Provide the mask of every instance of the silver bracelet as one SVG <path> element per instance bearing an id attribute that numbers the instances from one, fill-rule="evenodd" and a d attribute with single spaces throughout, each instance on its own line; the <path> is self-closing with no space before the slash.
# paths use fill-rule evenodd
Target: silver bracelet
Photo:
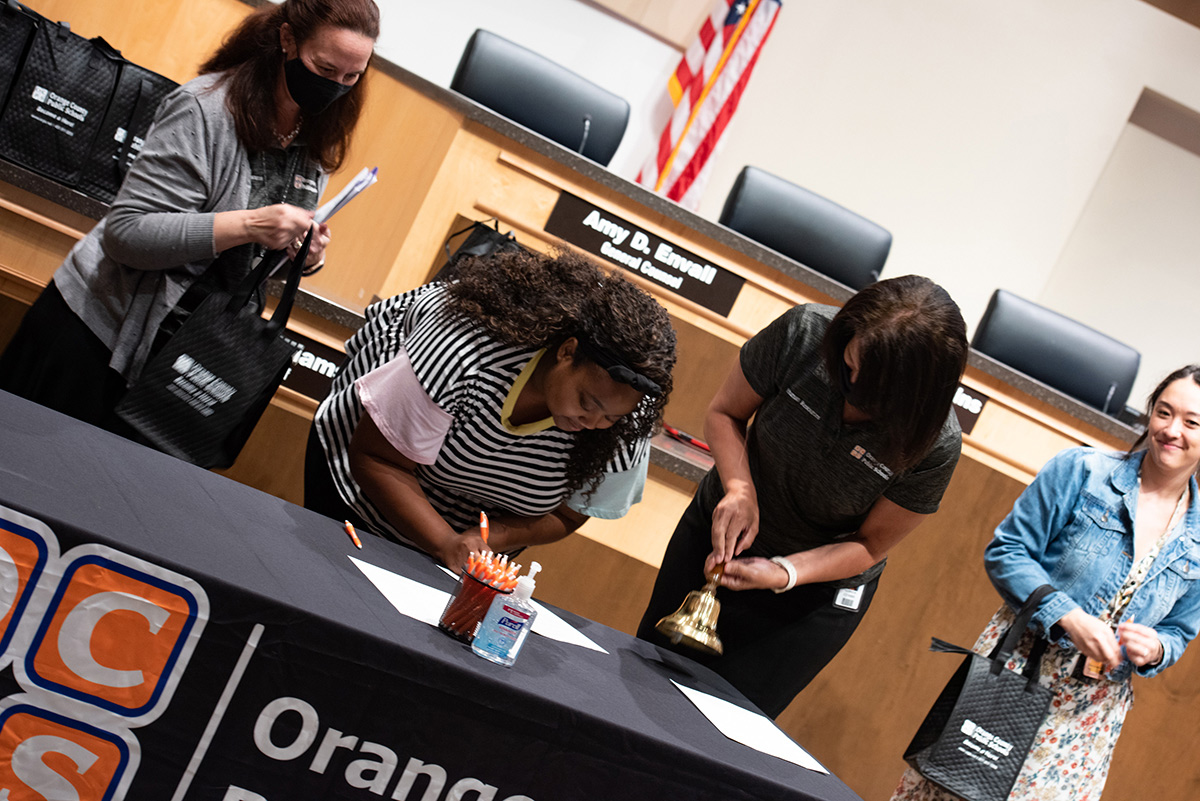
<path id="1" fill-rule="evenodd" d="M 774 593 L 780 593 L 785 592 L 794 588 L 797 581 L 797 575 L 795 567 L 787 558 L 779 556 L 772 556 L 770 561 L 780 566 L 786 571 L 788 579 L 786 585 L 781 588 L 772 588 Z"/>

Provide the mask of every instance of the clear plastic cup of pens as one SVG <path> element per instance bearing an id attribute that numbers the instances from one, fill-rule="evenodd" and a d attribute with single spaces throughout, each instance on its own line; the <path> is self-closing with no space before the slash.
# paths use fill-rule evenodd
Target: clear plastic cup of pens
<path id="1" fill-rule="evenodd" d="M 465 571 L 460 576 L 459 583 L 456 591 L 447 604 L 438 625 L 441 630 L 462 641 L 468 643 L 473 641 L 477 628 L 487 613 L 496 595 L 512 593 L 511 589 L 506 591 Z"/>
<path id="2" fill-rule="evenodd" d="M 458 587 L 448 602 L 438 625 L 441 630 L 466 643 L 472 643 L 479 626 L 497 595 L 512 593 L 521 565 L 508 562 L 507 557 L 486 552 L 482 554 L 472 553 L 459 578 Z"/>

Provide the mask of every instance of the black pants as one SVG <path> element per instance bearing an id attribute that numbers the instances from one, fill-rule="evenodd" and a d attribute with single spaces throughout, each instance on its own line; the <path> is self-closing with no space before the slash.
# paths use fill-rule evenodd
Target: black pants
<path id="1" fill-rule="evenodd" d="M 52 281 L 27 312 L 8 346 L 0 357 L 0 389 L 129 438 L 140 440 L 131 427 L 116 416 L 113 410 L 126 392 L 125 378 L 108 366 L 113 353 L 86 325 L 65 302 Z"/>
<path id="2" fill-rule="evenodd" d="M 716 627 L 725 652 L 720 656 L 708 656 L 682 645 L 673 645 L 653 628 L 659 620 L 677 610 L 688 591 L 700 589 L 704 584 L 703 566 L 711 549 L 711 512 L 705 510 L 697 497 L 691 501 L 669 542 L 649 604 L 638 627 L 637 637 L 690 656 L 724 677 L 769 716 L 775 719 L 845 645 L 861 620 L 876 591 L 878 578 L 865 586 L 858 610 L 850 611 L 832 605 L 837 591 L 825 585 L 801 585 L 779 595 L 769 590 L 733 591 L 719 587 L 716 598 L 722 603 Z"/>
<path id="3" fill-rule="evenodd" d="M 356 528 L 365 531 L 369 530 L 366 523 L 342 499 L 337 489 L 314 424 L 311 425 L 306 447 L 304 471 L 304 507 L 337 520 L 349 520 Z"/>

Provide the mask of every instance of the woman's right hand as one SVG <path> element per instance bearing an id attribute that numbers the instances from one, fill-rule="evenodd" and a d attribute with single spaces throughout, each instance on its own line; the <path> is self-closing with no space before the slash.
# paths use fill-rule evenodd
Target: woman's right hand
<path id="1" fill-rule="evenodd" d="M 708 561 L 714 565 L 728 562 L 752 544 L 757 534 L 759 522 L 759 510 L 756 491 L 752 482 L 731 481 L 725 489 L 725 493 L 713 511 L 711 536 L 713 551 Z"/>
<path id="2" fill-rule="evenodd" d="M 456 573 L 460 573 L 467 564 L 470 552 L 481 553 L 490 549 L 483 541 L 478 528 L 474 528 L 459 534 L 451 535 L 441 542 L 434 555 L 447 567 Z"/>
<path id="3" fill-rule="evenodd" d="M 215 215 L 213 233 L 215 249 L 219 252 L 248 243 L 257 243 L 271 250 L 284 250 L 297 238 L 302 239 L 313 224 L 314 212 L 281 203 L 247 210 L 219 212 Z"/>
<path id="4" fill-rule="evenodd" d="M 246 228 L 251 241 L 258 243 L 271 250 L 284 250 L 296 239 L 303 239 L 313 222 L 314 213 L 288 204 L 280 203 L 247 211 Z"/>
<path id="5" fill-rule="evenodd" d="M 1108 670 L 1113 670 L 1119 665 L 1122 659 L 1117 639 L 1111 628 L 1092 615 L 1086 613 L 1081 608 L 1076 608 L 1062 617 L 1058 623 L 1066 632 L 1078 650 L 1087 657 L 1102 662 Z"/>

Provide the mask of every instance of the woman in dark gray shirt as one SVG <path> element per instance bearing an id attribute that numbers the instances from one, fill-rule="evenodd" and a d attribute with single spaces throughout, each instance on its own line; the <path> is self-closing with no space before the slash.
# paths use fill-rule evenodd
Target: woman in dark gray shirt
<path id="1" fill-rule="evenodd" d="M 944 289 L 925 278 L 909 276 L 877 282 L 855 295 L 841 308 L 811 304 L 794 307 L 744 344 L 738 362 L 708 409 L 705 429 L 715 460 L 672 537 L 638 636 L 674 648 L 654 627 L 706 575 L 722 566 L 720 630 L 724 654 L 700 659 L 727 678 L 766 713 L 775 718 L 847 642 L 871 602 L 888 551 L 937 508 L 958 459 L 962 436 L 950 406 L 969 352 L 961 313 Z"/>
<path id="2" fill-rule="evenodd" d="M 379 31 L 379 15 L 373 0 L 288 0 L 280 5 L 269 4 L 250 14 L 201 68 L 201 75 L 164 99 L 140 153 L 106 216 L 76 245 L 29 311 L 0 360 L 0 388 L 118 433 L 131 433 L 112 411 L 148 359 L 211 290 L 235 288 L 264 249 L 294 250 L 309 228 L 328 173 L 340 167 L 363 102 L 363 77 Z M 315 226 L 308 264 L 321 264 L 330 234 L 325 225 Z"/>

